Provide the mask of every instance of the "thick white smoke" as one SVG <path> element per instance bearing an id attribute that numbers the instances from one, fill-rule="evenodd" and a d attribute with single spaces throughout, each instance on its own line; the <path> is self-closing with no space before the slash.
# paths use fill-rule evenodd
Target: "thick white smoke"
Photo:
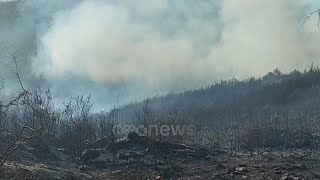
<path id="1" fill-rule="evenodd" d="M 214 0 L 200 1 L 177 1 L 173 2 L 168 0 L 140 1 L 127 0 L 116 3 L 112 1 L 84 1 L 73 9 L 56 15 L 52 26 L 42 39 L 42 44 L 35 62 L 36 70 L 50 77 L 58 78 L 70 73 L 82 76 L 86 76 L 95 81 L 108 84 L 120 82 L 142 84 L 141 89 L 149 89 L 156 90 L 161 87 L 167 90 L 188 88 L 192 88 L 221 78 L 236 77 L 259 76 L 277 67 L 285 71 L 292 70 L 296 68 L 307 68 L 318 55 L 318 39 L 313 38 L 314 34 L 299 28 L 307 2 L 303 1 L 284 0 L 280 1 L 250 0 L 237 1 L 231 0 L 224 0 L 218 3 Z"/>
<path id="2" fill-rule="evenodd" d="M 214 62 L 214 68 L 220 68 L 216 71 L 224 72 L 222 71 L 231 70 L 227 73 L 242 77 L 253 75 L 260 76 L 275 68 L 279 68 L 284 71 L 288 72 L 296 68 L 301 69 L 308 68 L 313 60 L 315 62 L 315 57 L 319 57 L 318 49 L 319 47 L 319 35 L 315 33 L 310 33 L 310 28 L 315 29 L 314 23 L 312 26 L 300 28 L 304 14 L 304 6 L 308 4 L 304 1 L 296 1 L 284 0 L 280 1 L 248 0 L 243 1 L 225 0 L 223 2 L 221 16 L 227 24 L 227 27 L 223 30 L 222 39 L 218 46 L 212 48 L 210 56 L 208 57 L 209 61 Z"/>
<path id="3" fill-rule="evenodd" d="M 212 9 L 208 9 L 208 13 L 212 18 L 203 19 L 206 14 L 201 14 L 202 8 L 210 8 L 210 3 L 202 4 L 190 4 L 183 7 L 176 8 L 165 1 L 147 1 L 134 4 L 130 1 L 115 4 L 103 2 L 91 1 L 86 1 L 71 11 L 60 14 L 57 16 L 51 29 L 43 38 L 43 45 L 39 52 L 44 52 L 43 56 L 39 56 L 35 68 L 46 66 L 44 73 L 49 72 L 49 76 L 62 76 L 66 73 L 74 73 L 82 76 L 87 75 L 92 79 L 104 83 L 112 83 L 121 81 L 128 82 L 144 82 L 147 86 L 155 88 L 174 85 L 178 82 L 189 80 L 192 83 L 203 78 L 201 74 L 207 73 L 202 71 L 202 67 L 198 67 L 201 56 L 210 45 L 208 41 L 209 38 L 212 43 L 217 36 L 216 27 L 210 21 L 214 20 L 214 14 L 209 14 Z M 171 14 L 168 10 L 173 11 L 178 11 Z M 197 14 L 200 17 L 192 17 Z M 193 11 L 189 11 L 191 7 Z M 45 63 L 43 59 L 47 60 Z"/>
<path id="4" fill-rule="evenodd" d="M 227 79 L 232 77 L 243 78 L 251 76 L 261 76 L 277 67 L 286 72 L 297 68 L 302 69 L 307 68 L 313 62 L 318 65 L 319 49 L 319 34 L 316 16 L 302 28 L 300 27 L 305 12 L 320 8 L 320 4 L 316 5 L 317 0 L 269 0 L 205 0 L 201 1 L 195 0 L 124 0 L 120 1 L 112 0 L 58 0 L 54 1 L 42 0 L 27 0 L 20 6 L 21 14 L 16 22 L 0 27 L 0 36 L 7 42 L 11 42 L 16 50 L 32 48 L 28 54 L 32 56 L 32 70 L 40 79 L 44 78 L 51 88 L 61 97 L 91 92 L 94 97 L 107 97 L 104 101 L 110 100 L 110 96 L 116 96 L 119 90 L 122 92 L 122 99 L 126 102 L 162 92 L 166 92 L 198 87 L 221 79 Z M 71 82 L 79 84 L 70 86 Z"/>

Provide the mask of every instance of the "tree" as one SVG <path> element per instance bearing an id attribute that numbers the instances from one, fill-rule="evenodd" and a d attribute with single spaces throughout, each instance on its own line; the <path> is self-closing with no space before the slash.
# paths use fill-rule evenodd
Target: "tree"
<path id="1" fill-rule="evenodd" d="M 91 113 L 92 104 L 90 100 L 91 96 L 89 95 L 87 96 L 78 96 L 74 98 L 70 98 L 69 102 L 65 105 L 65 109 L 63 110 L 62 115 L 63 120 L 61 128 L 60 143 L 65 144 L 69 151 L 76 157 L 82 153 L 86 147 L 86 142 L 96 139 L 95 127 L 93 121 Z"/>
<path id="2" fill-rule="evenodd" d="M 5 109 L 7 110 L 12 107 L 16 107 L 22 105 L 26 106 L 30 106 L 30 105 L 26 100 L 32 93 L 24 88 L 19 71 L 17 57 L 16 53 L 14 53 L 8 52 L 9 56 L 9 59 L 13 62 L 13 66 L 9 65 L 6 66 L 9 70 L 13 72 L 18 80 L 21 89 L 16 96 L 12 97 L 7 103 L 0 101 L 0 109 Z M 8 146 L 5 150 L 0 156 L 0 167 L 2 167 L 10 155 L 16 151 L 24 142 L 33 138 L 37 135 L 43 130 L 43 126 L 37 127 L 37 129 L 27 126 L 23 126 L 19 132 L 16 137 Z M 4 87 L 3 83 L 2 85 L 2 89 Z M 1 62 L 2 64 L 5 62 Z"/>

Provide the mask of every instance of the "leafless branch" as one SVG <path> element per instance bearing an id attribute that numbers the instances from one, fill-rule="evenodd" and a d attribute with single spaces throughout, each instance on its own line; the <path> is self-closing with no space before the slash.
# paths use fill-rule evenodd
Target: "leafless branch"
<path id="1" fill-rule="evenodd" d="M 28 92 L 22 92 L 20 93 L 10 101 L 6 104 L 0 104 L 0 107 L 3 108 L 7 108 L 14 105 L 19 105 L 19 101 L 23 98 L 26 97 L 27 93 Z"/>
<path id="2" fill-rule="evenodd" d="M 23 91 L 27 92 L 23 85 L 21 78 L 18 64 L 17 57 L 16 53 L 8 52 L 9 56 L 10 54 L 10 59 L 13 61 L 14 65 L 14 72 L 19 82 L 20 86 L 21 87 Z"/>
<path id="3" fill-rule="evenodd" d="M 8 147 L 5 151 L 0 157 L 0 167 L 3 166 L 6 161 L 10 155 L 14 152 L 27 140 L 31 139 L 40 133 L 43 128 L 43 127 L 38 128 L 40 129 L 34 130 L 33 128 L 26 126 L 24 126 L 21 130 L 16 138 L 11 145 L 8 146 Z M 26 130 L 31 130 L 31 134 L 28 136 L 23 136 L 23 135 Z"/>
<path id="4" fill-rule="evenodd" d="M 22 90 L 22 92 L 21 92 L 10 101 L 6 104 L 0 104 L 0 107 L 5 108 L 9 107 L 13 105 L 18 105 L 20 100 L 26 97 L 29 93 L 24 87 L 24 85 L 23 85 L 19 69 L 19 67 L 16 53 L 15 52 L 13 53 L 9 51 L 8 50 L 9 58 L 9 59 L 13 61 L 13 67 L 6 64 L 2 62 L 1 63 L 6 66 L 9 70 L 13 72 L 18 80 L 20 86 Z M 2 82 L 2 87 L 4 86 Z"/>
<path id="5" fill-rule="evenodd" d="M 302 28 L 307 21 L 309 21 L 312 16 L 316 14 L 318 15 L 318 22 L 317 25 L 319 30 L 320 28 L 320 9 L 314 11 L 313 12 L 307 13 L 304 17 L 303 23 L 302 23 L 300 28 Z"/>

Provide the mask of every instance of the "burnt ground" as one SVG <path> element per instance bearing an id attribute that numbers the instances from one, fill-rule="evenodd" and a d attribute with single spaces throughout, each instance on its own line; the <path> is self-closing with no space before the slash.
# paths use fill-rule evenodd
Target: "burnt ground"
<path id="1" fill-rule="evenodd" d="M 34 162 L 30 160 L 26 160 L 18 162 L 8 161 L 1 171 L 1 179 L 81 179 L 85 180 L 90 179 L 133 179 L 178 179 L 182 180 L 203 179 L 278 179 L 286 180 L 313 179 L 320 179 L 320 162 L 317 155 L 310 157 L 302 157 L 293 155 L 284 157 L 272 154 L 265 154 L 258 156 L 243 155 L 234 157 L 224 154 L 203 157 L 201 158 L 188 156 L 182 157 L 175 157 L 169 165 L 159 159 L 157 167 L 155 166 L 153 156 L 146 156 L 140 160 L 128 159 L 116 159 L 115 163 L 112 162 L 111 154 L 104 153 L 98 158 L 86 163 L 82 162 L 60 161 Z"/>

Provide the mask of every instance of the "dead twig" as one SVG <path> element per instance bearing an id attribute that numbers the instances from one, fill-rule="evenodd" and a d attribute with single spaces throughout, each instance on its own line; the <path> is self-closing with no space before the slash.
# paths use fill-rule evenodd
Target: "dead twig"
<path id="1" fill-rule="evenodd" d="M 26 90 L 22 82 L 21 76 L 19 71 L 19 67 L 16 53 L 14 51 L 13 53 L 9 51 L 8 50 L 9 57 L 13 62 L 13 67 L 7 65 L 2 62 L 3 66 L 4 65 L 11 71 L 15 74 L 18 80 L 20 86 L 22 90 L 18 95 L 13 98 L 12 99 L 12 100 L 5 104 L 0 104 L 0 108 L 7 108 L 14 105 L 19 105 L 19 101 L 22 99 L 26 98 L 26 97 L 29 93 L 30 92 Z M 2 82 L 3 85 L 2 88 L 4 85 Z"/>
<path id="2" fill-rule="evenodd" d="M 304 17 L 303 23 L 301 25 L 300 30 L 304 25 L 313 15 L 317 14 L 318 16 L 318 20 L 317 24 L 319 31 L 320 29 L 320 9 L 314 11 L 313 12 L 307 13 Z"/>
<path id="3" fill-rule="evenodd" d="M 38 128 L 40 129 L 34 130 L 33 128 L 26 126 L 24 126 L 21 130 L 16 138 L 11 145 L 9 145 L 7 149 L 5 151 L 0 157 L 0 167 L 2 167 L 10 155 L 14 152 L 26 141 L 30 139 L 31 139 L 37 135 L 42 131 L 43 127 Z M 31 134 L 29 136 L 25 136 L 23 137 L 24 132 L 26 132 L 26 130 L 30 130 L 31 132 Z"/>

